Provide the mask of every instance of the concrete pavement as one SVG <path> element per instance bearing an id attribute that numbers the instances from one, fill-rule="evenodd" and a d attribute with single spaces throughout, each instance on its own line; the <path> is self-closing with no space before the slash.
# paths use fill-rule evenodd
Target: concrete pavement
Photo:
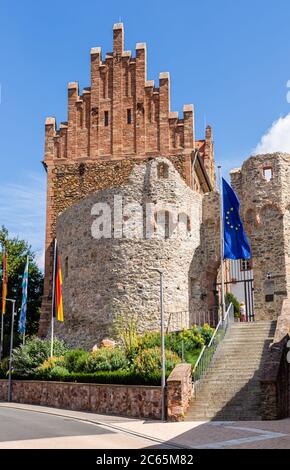
<path id="1" fill-rule="evenodd" d="M 102 415 L 28 405 L 0 403 L 0 449 L 19 448 L 33 449 L 45 448 L 112 449 L 137 449 L 150 447 L 163 448 L 254 448 L 267 449 L 290 448 L 290 419 L 278 421 L 264 422 L 260 421 L 256 422 L 198 422 L 164 423 L 157 421 L 144 420 Z"/>

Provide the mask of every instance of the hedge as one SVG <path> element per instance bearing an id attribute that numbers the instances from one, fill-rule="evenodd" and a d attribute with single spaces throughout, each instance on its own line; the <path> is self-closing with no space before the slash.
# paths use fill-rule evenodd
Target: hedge
<path id="1" fill-rule="evenodd" d="M 120 370 L 115 371 L 102 371 L 94 373 L 71 373 L 67 375 L 51 378 L 46 375 L 32 374 L 26 377 L 20 376 L 13 374 L 12 379 L 15 380 L 26 380 L 49 381 L 56 381 L 67 382 L 84 383 L 107 384 L 130 385 L 144 385 L 159 386 L 161 383 L 161 376 L 160 371 L 145 377 L 141 375 L 128 371 Z M 2 373 L 0 378 L 7 379 L 7 375 L 5 378 Z"/>

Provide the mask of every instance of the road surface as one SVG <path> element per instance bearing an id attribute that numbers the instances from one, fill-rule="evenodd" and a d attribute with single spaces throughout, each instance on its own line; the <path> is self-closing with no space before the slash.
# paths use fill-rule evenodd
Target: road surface
<path id="1" fill-rule="evenodd" d="M 0 449 L 142 449 L 146 448 L 169 449 L 259 449 L 290 449 L 290 418 L 278 421 L 222 422 L 185 422 L 175 423 L 119 417 L 30 405 L 1 402 L 0 407 Z"/>
<path id="2" fill-rule="evenodd" d="M 1 404 L 0 411 L 0 449 L 9 449 L 13 448 L 22 449 L 53 448 L 102 449 L 135 449 L 152 447 L 156 447 L 156 441 L 136 435 L 134 433 L 112 428 L 108 425 L 96 424 L 68 417 L 58 416 L 42 412 L 6 407 Z"/>

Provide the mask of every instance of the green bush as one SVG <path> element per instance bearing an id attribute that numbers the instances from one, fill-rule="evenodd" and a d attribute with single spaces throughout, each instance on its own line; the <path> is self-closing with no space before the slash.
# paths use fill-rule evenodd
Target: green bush
<path id="1" fill-rule="evenodd" d="M 64 356 L 60 356 L 62 357 L 51 357 L 45 360 L 36 370 L 37 373 L 48 372 L 48 373 L 56 366 L 63 366 L 65 365 L 64 360 Z"/>
<path id="2" fill-rule="evenodd" d="M 183 339 L 184 352 L 193 352 L 202 348 L 206 344 L 208 344 L 215 330 L 206 324 L 202 327 L 193 326 L 189 329 L 185 329 L 181 332 L 172 332 L 165 335 L 165 348 L 169 350 L 173 351 L 181 357 L 182 351 L 182 341 Z M 161 348 L 161 336 L 160 332 L 146 332 L 140 339 L 140 350 L 149 349 L 157 347 Z"/>
<path id="3" fill-rule="evenodd" d="M 118 348 L 115 349 L 111 348 L 101 348 L 94 352 L 90 353 L 87 360 L 85 372 L 92 373 L 99 371 L 112 371 L 120 369 L 126 369 L 128 366 L 128 360 L 124 351 Z"/>
<path id="4" fill-rule="evenodd" d="M 46 373 L 31 374 L 28 378 L 30 380 L 59 381 L 77 383 L 113 384 L 128 385 L 152 385 L 157 386 L 161 384 L 161 371 L 156 371 L 146 376 L 137 373 L 131 370 L 101 371 L 93 373 L 70 373 L 65 369 L 58 367 L 57 371 L 53 375 Z M 27 380 L 27 377 L 13 375 L 14 380 Z M 167 376 L 170 374 L 167 370 Z"/>
<path id="5" fill-rule="evenodd" d="M 188 329 L 184 329 L 180 334 L 181 337 L 184 341 L 184 350 L 187 351 L 193 351 L 193 350 L 202 348 L 205 344 L 205 340 L 202 336 L 199 328 L 195 325 Z"/>
<path id="6" fill-rule="evenodd" d="M 8 373 L 9 367 L 9 357 L 7 357 L 3 359 L 0 364 L 0 378 L 6 378 Z"/>
<path id="7" fill-rule="evenodd" d="M 23 376 L 23 377 L 28 376 L 36 370 L 45 360 L 49 358 L 50 354 L 50 349 L 51 345 L 50 340 L 42 340 L 36 337 L 31 337 L 33 338 L 28 339 L 25 345 L 22 345 L 17 348 L 13 350 L 13 370 L 15 374 Z M 54 343 L 54 352 L 56 356 L 62 356 L 67 350 L 63 342 L 55 338 Z"/>
<path id="8" fill-rule="evenodd" d="M 149 376 L 157 371 L 161 371 L 161 351 L 159 347 L 154 347 L 154 348 L 142 350 L 136 357 L 133 366 L 133 371 L 138 374 L 142 376 Z M 166 371 L 170 373 L 176 365 L 176 364 L 180 363 L 180 359 L 178 355 L 174 352 L 166 349 L 165 353 L 165 357 Z"/>
<path id="9" fill-rule="evenodd" d="M 77 350 L 72 350 L 67 352 L 65 355 L 64 360 L 64 364 L 66 368 L 67 368 L 69 372 L 82 372 L 86 371 L 89 354 L 88 352 L 83 350 L 84 349 L 75 349 Z"/>
<path id="10" fill-rule="evenodd" d="M 140 338 L 137 327 L 138 322 L 138 318 L 132 313 L 124 313 L 118 316 L 115 320 L 115 335 L 118 339 L 129 361 L 132 362 L 139 349 Z"/>
<path id="11" fill-rule="evenodd" d="M 54 366 L 49 373 L 49 378 L 53 380 L 60 380 L 60 381 L 64 380 L 64 378 L 69 376 L 70 374 L 70 372 L 65 367 L 61 366 Z"/>
<path id="12" fill-rule="evenodd" d="M 226 294 L 225 299 L 227 309 L 231 302 L 232 303 L 234 308 L 234 313 L 235 315 L 239 315 L 240 313 L 240 304 L 238 300 L 233 294 L 229 292 L 229 293 Z"/>
<path id="13" fill-rule="evenodd" d="M 208 345 L 212 337 L 215 330 L 207 324 L 205 324 L 201 327 L 199 327 L 199 331 L 205 343 L 205 345 Z"/>

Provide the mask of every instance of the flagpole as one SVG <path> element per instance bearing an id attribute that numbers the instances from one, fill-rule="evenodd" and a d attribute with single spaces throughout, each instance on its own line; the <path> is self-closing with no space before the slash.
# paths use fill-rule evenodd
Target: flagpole
<path id="1" fill-rule="evenodd" d="M 55 238 L 54 243 L 54 248 L 53 267 L 53 278 L 52 295 L 52 299 L 51 318 L 51 351 L 50 356 L 53 357 L 54 336 L 54 312 L 55 292 L 55 286 L 56 266 L 56 249 L 57 243 Z"/>
<path id="2" fill-rule="evenodd" d="M 27 316 L 27 312 L 26 311 L 25 326 L 24 324 L 23 340 L 23 346 L 25 345 L 25 341 L 26 327 Z M 27 262 L 26 260 L 27 266 L 27 276 L 29 279 L 29 256 L 27 256 Z M 28 297 L 28 285 L 27 286 L 27 295 Z M 28 279 L 27 278 L 27 282 L 28 284 Z M 27 298 L 26 299 L 26 304 L 27 302 Z"/>
<path id="3" fill-rule="evenodd" d="M 0 342 L 1 340 L 0 349 L 0 362 L 2 359 L 3 348 L 4 334 L 4 315 L 2 311 L 1 312 L 1 337 Z"/>
<path id="4" fill-rule="evenodd" d="M 222 179 L 222 175 L 221 166 L 218 166 L 219 185 L 220 199 L 220 246 L 221 268 L 221 294 L 222 316 L 222 321 L 224 321 L 225 317 L 225 282 L 224 259 L 224 225 L 223 202 Z"/>
<path id="5" fill-rule="evenodd" d="M 5 248 L 4 244 L 2 244 L 3 260 L 3 268 L 2 287 L 2 294 L 1 313 L 1 327 L 0 346 L 0 361 L 2 360 L 3 352 L 4 333 L 4 319 L 3 304 L 4 280 L 4 264 Z"/>

